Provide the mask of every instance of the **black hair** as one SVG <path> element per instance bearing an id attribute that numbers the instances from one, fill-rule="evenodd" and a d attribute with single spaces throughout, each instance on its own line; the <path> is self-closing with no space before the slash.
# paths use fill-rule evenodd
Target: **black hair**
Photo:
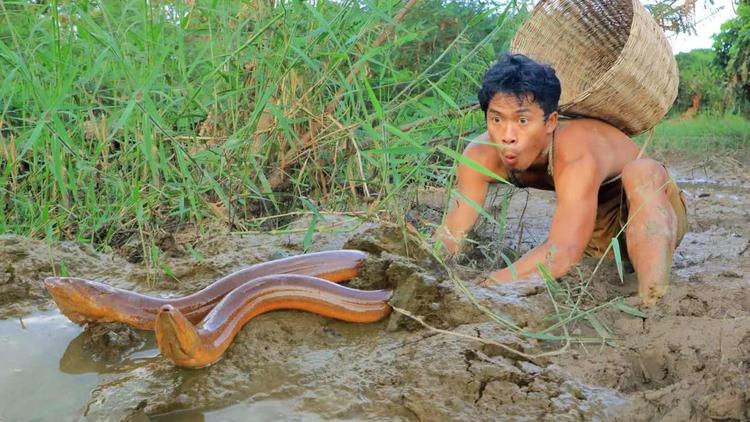
<path id="1" fill-rule="evenodd" d="M 485 74 L 481 87 L 478 93 L 478 99 L 481 107 L 486 117 L 489 103 L 497 93 L 514 95 L 520 100 L 527 99 L 538 104 L 543 109 L 545 121 L 553 111 L 557 110 L 561 90 L 560 82 L 555 73 L 554 69 L 549 65 L 539 63 L 522 54 L 513 54 L 505 53 L 500 58 Z"/>

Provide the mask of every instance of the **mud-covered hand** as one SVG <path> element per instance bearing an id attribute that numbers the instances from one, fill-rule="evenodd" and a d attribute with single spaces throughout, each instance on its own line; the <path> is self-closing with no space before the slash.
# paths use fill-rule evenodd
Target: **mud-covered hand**
<path id="1" fill-rule="evenodd" d="M 516 282 L 528 282 L 541 281 L 542 277 L 537 273 L 533 273 L 522 278 L 520 278 L 509 268 L 504 268 L 504 269 L 493 272 L 479 282 L 479 286 L 486 287 L 490 287 L 501 283 Z"/>
<path id="2" fill-rule="evenodd" d="M 479 286 L 485 287 L 489 287 L 501 283 L 509 282 L 515 280 L 512 273 L 506 269 L 493 272 L 479 282 Z"/>
<path id="3" fill-rule="evenodd" d="M 441 225 L 436 231 L 433 237 L 434 241 L 442 244 L 442 251 L 447 257 L 451 257 L 456 255 L 460 252 L 462 241 L 461 237 L 455 235 L 449 230 L 447 226 Z"/>

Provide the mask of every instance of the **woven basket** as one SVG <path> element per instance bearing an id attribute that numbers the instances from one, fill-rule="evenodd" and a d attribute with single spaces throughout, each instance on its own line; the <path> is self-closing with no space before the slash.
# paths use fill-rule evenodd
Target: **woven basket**
<path id="1" fill-rule="evenodd" d="M 511 50 L 516 53 L 522 53 L 540 62 L 552 65 L 555 69 L 562 86 L 559 110 L 564 115 L 593 117 L 606 121 L 630 135 L 641 133 L 654 127 L 667 112 L 677 95 L 678 73 L 676 62 L 665 35 L 638 0 L 541 0 L 535 7 L 530 17 L 518 31 L 511 44 Z"/>

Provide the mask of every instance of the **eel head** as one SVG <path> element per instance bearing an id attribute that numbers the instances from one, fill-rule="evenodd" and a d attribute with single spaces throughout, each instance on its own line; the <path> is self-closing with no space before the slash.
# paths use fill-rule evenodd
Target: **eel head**
<path id="1" fill-rule="evenodd" d="M 44 281 L 44 285 L 63 314 L 75 323 L 82 324 L 89 322 L 108 322 L 119 321 L 111 305 L 111 297 L 114 292 L 113 288 L 102 283 L 71 277 L 47 277 Z"/>
<path id="2" fill-rule="evenodd" d="M 170 305 L 163 305 L 157 314 L 155 326 L 155 333 L 158 346 L 162 354 L 169 358 L 178 366 L 196 368 L 206 366 L 200 358 L 202 347 L 202 341 L 196 327 L 177 309 Z"/>

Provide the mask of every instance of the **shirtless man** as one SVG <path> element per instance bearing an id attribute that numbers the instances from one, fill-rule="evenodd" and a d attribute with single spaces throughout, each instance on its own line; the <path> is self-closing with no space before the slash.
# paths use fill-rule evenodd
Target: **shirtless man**
<path id="1" fill-rule="evenodd" d="M 662 164 L 650 158 L 639 158 L 640 149 L 628 136 L 609 124 L 593 119 L 558 120 L 557 108 L 560 94 L 560 82 L 550 66 L 540 64 L 522 55 L 505 55 L 486 73 L 478 98 L 486 117 L 487 131 L 469 144 L 462 154 L 516 186 L 556 191 L 557 204 L 553 214 L 548 239 L 514 263 L 515 277 L 510 267 L 491 273 L 483 285 L 537 277 L 538 263 L 544 263 L 555 278 L 565 275 L 583 256 L 602 256 L 613 238 L 629 220 L 623 233 L 626 247 L 620 248 L 624 259 L 629 259 L 636 271 L 639 294 L 645 306 L 651 306 L 666 292 L 674 251 L 687 229 L 686 211 L 684 198 Z M 468 203 L 457 199 L 436 235 L 450 254 L 458 253 L 464 234 L 474 225 L 479 213 Z M 477 203 L 484 204 L 489 186 L 495 179 L 462 164 L 457 169 L 457 191 Z"/>

